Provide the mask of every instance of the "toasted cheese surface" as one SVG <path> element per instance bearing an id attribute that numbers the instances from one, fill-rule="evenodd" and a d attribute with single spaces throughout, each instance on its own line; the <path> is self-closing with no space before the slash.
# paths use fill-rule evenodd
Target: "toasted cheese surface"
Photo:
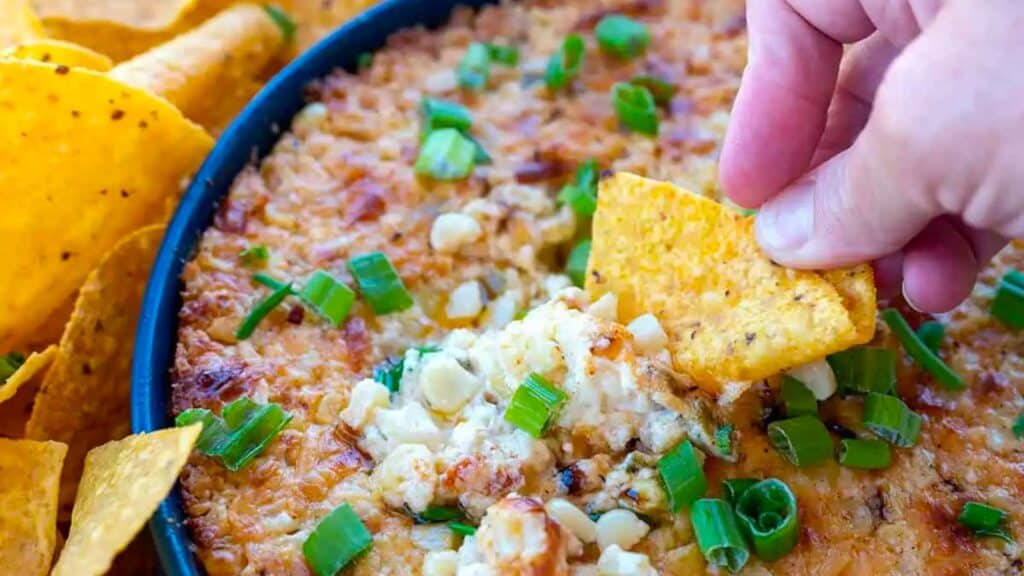
<path id="1" fill-rule="evenodd" d="M 917 446 L 894 450 L 892 467 L 882 471 L 851 470 L 830 461 L 805 470 L 790 465 L 770 446 L 764 429 L 776 412 L 778 379 L 721 383 L 722 394 L 712 397 L 672 368 L 664 335 L 651 310 L 621 316 L 615 299 L 590 300 L 562 273 L 568 250 L 589 226 L 555 198 L 578 164 L 592 158 L 604 169 L 664 179 L 717 200 L 716 159 L 745 60 L 742 2 L 730 0 L 530 0 L 456 12 L 445 28 L 401 31 L 358 73 L 335 72 L 310 87 L 310 102 L 264 161 L 240 174 L 183 274 L 184 289 L 173 381 L 173 409 L 220 408 L 240 396 L 280 404 L 294 419 L 250 464 L 234 473 L 195 452 L 182 477 L 188 527 L 207 574 L 310 574 L 301 546 L 320 520 L 341 503 L 349 503 L 373 535 L 373 547 L 343 573 L 360 575 L 699 574 L 707 571 L 686 513 L 671 514 L 657 471 L 657 459 L 685 438 L 702 453 L 711 496 L 720 497 L 723 477 L 778 477 L 793 489 L 800 509 L 801 537 L 791 553 L 768 565 L 752 557 L 743 574 L 1013 574 L 1021 569 L 1020 549 L 993 539 L 975 539 L 955 522 L 964 501 L 983 500 L 1008 511 L 1010 532 L 1024 534 L 1024 446 L 1010 430 L 1024 406 L 1024 340 L 993 321 L 988 312 L 994 287 L 1005 269 L 1024 266 L 1024 250 L 1012 245 L 986 270 L 972 299 L 947 316 L 942 356 L 970 385 L 964 393 L 945 392 L 907 358 L 898 365 L 898 394 L 925 419 Z M 235 329 L 267 290 L 250 280 L 254 272 L 300 281 L 319 268 L 354 286 L 345 264 L 351 256 L 379 250 L 387 254 L 416 301 L 408 311 L 377 317 L 362 300 L 336 329 L 291 297 L 269 314 L 249 339 L 236 340 Z M 473 135 L 494 159 L 462 181 L 437 183 L 415 177 L 413 167 L 420 144 L 420 101 L 427 96 L 460 102 L 473 114 Z M 608 92 L 613 84 L 643 73 L 663 77 L 678 86 L 655 139 L 620 129 Z M 542 438 L 534 438 L 503 419 L 511 397 L 531 372 L 540 374 L 566 393 L 567 401 Z M 471 94 L 457 88 L 455 70 L 470 41 L 513 43 L 521 49 L 519 67 L 493 66 L 489 89 Z M 623 61 L 600 53 L 592 29 L 603 16 L 616 11 L 645 22 L 653 38 L 645 56 Z M 547 60 L 571 31 L 587 38 L 586 62 L 572 89 L 552 96 L 542 83 Z M 835 435 L 868 435 L 861 425 L 861 399 L 835 395 L 821 403 L 820 415 Z M 430 505 L 457 506 L 478 529 L 476 536 L 461 537 L 440 524 L 416 524 L 415 515 Z M 374 366 L 403 360 L 399 390 L 393 395 L 373 379 Z M 265 244 L 272 257 L 259 269 L 243 267 L 238 253 Z M 882 325 L 871 344 L 899 348 Z M 716 437 L 725 425 L 733 426 L 726 451 Z M 925 319 L 903 308 L 914 325 Z"/>

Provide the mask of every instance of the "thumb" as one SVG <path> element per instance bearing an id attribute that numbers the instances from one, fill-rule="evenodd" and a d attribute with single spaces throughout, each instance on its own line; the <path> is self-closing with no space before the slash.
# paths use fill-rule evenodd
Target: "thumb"
<path id="1" fill-rule="evenodd" d="M 867 137 L 870 131 L 865 131 L 853 146 L 822 164 L 763 205 L 757 216 L 755 228 L 760 245 L 773 260 L 788 267 L 803 268 L 827 268 L 849 265 L 876 259 L 898 251 L 918 233 L 936 215 L 929 203 L 920 201 L 913 192 L 909 193 L 886 175 L 889 171 L 877 161 L 877 151 Z"/>

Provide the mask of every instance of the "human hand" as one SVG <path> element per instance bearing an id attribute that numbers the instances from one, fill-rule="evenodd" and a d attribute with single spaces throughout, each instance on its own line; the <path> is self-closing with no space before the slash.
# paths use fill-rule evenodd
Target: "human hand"
<path id="1" fill-rule="evenodd" d="M 901 285 L 909 303 L 924 312 L 948 311 L 969 295 L 979 269 L 1011 238 L 1024 238 L 1024 1 L 1003 0 L 748 0 L 749 61 L 736 102 L 720 162 L 720 179 L 728 196 L 743 207 L 760 207 L 755 229 L 762 248 L 777 262 L 799 268 L 829 268 L 875 259 L 880 289 Z M 843 44 L 854 44 L 844 55 Z"/>

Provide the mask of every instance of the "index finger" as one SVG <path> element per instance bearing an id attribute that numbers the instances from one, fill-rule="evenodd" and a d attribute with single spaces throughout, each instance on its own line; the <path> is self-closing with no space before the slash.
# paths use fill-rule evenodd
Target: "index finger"
<path id="1" fill-rule="evenodd" d="M 868 36 L 875 28 L 857 0 L 749 0 L 747 9 L 749 36 L 749 60 L 734 107 L 720 162 L 720 179 L 725 191 L 734 202 L 747 207 L 757 207 L 806 171 L 825 126 L 828 109 L 836 83 L 844 43 L 853 42 Z"/>

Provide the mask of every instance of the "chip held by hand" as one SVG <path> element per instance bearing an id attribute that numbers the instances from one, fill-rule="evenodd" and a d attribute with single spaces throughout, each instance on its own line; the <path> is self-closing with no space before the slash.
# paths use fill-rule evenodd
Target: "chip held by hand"
<path id="1" fill-rule="evenodd" d="M 740 215 L 715 201 L 667 183 L 620 172 L 601 181 L 586 286 L 592 298 L 611 291 L 619 296 L 621 317 L 628 319 L 651 312 L 661 321 L 670 338 L 669 346 L 675 368 L 692 376 L 705 389 L 718 392 L 725 382 L 757 380 L 872 339 L 876 306 L 872 271 L 869 265 L 825 273 L 787 269 L 777 265 L 759 250 L 753 230 L 753 218 Z"/>

